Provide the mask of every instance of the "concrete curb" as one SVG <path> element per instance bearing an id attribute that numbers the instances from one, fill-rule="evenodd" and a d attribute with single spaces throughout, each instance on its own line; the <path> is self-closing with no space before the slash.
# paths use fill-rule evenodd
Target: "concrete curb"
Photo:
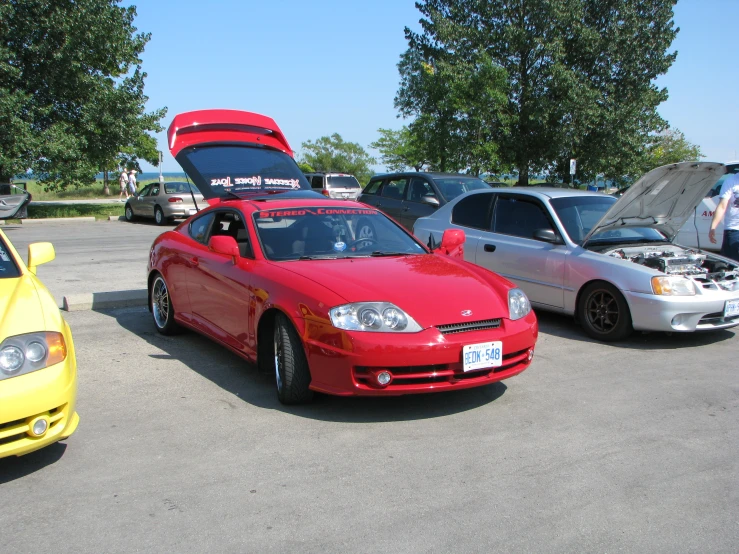
<path id="1" fill-rule="evenodd" d="M 22 225 L 35 224 L 62 223 L 67 222 L 95 222 L 95 216 L 86 216 L 84 217 L 73 217 L 55 218 L 33 219 L 24 219 L 20 221 Z"/>
<path id="2" fill-rule="evenodd" d="M 146 306 L 147 302 L 148 294 L 146 289 L 139 289 L 135 290 L 131 290 L 107 292 L 83 293 L 63 296 L 63 310 L 70 312 L 75 311 L 108 309 L 125 307 Z"/>
<path id="3" fill-rule="evenodd" d="M 125 220 L 125 216 L 108 216 L 108 221 L 123 221 Z"/>

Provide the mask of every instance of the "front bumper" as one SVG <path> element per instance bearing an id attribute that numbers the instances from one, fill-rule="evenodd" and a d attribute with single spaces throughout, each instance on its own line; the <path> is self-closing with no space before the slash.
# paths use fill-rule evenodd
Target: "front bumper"
<path id="1" fill-rule="evenodd" d="M 648 331 L 687 332 L 725 329 L 739 325 L 739 316 L 728 318 L 723 317 L 725 305 L 727 300 L 739 299 L 739 291 L 730 292 L 716 292 L 710 295 L 682 296 L 663 296 L 628 291 L 624 293 L 630 309 L 634 329 Z"/>
<path id="2" fill-rule="evenodd" d="M 338 330 L 329 324 L 307 323 L 304 342 L 312 379 L 311 389 L 329 394 L 345 396 L 378 396 L 436 392 L 482 386 L 506 379 L 522 372 L 530 365 L 538 333 L 536 317 L 533 312 L 518 321 L 503 319 L 500 327 L 496 329 L 472 331 L 445 335 L 433 327 L 414 334 L 394 333 L 350 332 Z M 492 341 L 503 341 L 503 365 L 464 373 L 462 359 L 463 346 Z M 380 386 L 376 381 L 376 375 L 383 370 L 389 372 L 393 378 L 387 386 Z"/>
<path id="3" fill-rule="evenodd" d="M 76 405 L 77 373 L 75 353 L 71 334 L 67 328 L 64 334 L 67 347 L 67 358 L 62 362 L 34 372 L 0 381 L 0 458 L 26 454 L 68 437 L 75 431 L 79 422 L 79 418 L 75 410 Z M 40 418 L 46 419 L 48 424 L 46 432 L 40 436 L 34 436 L 31 430 L 32 423 Z"/>

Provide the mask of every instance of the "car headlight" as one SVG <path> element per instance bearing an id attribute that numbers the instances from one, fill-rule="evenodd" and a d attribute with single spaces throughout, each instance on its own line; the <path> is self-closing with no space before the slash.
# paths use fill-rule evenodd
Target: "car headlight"
<path id="1" fill-rule="evenodd" d="M 66 357 L 66 345 L 62 334 L 57 332 L 38 332 L 8 337 L 0 345 L 0 380 L 32 372 L 62 362 Z"/>
<path id="2" fill-rule="evenodd" d="M 529 300 L 525 294 L 521 289 L 515 288 L 508 291 L 509 318 L 512 320 L 516 320 L 524 317 L 531 312 L 531 305 Z"/>
<path id="3" fill-rule="evenodd" d="M 651 283 L 654 294 L 658 295 L 681 296 L 692 296 L 696 294 L 695 284 L 690 280 L 681 276 L 656 276 L 651 278 Z"/>
<path id="4" fill-rule="evenodd" d="M 339 329 L 357 331 L 382 332 L 398 332 L 411 333 L 421 331 L 421 327 L 407 314 L 392 303 L 382 302 L 361 302 L 343 305 L 330 309 L 329 314 L 333 325 Z"/>

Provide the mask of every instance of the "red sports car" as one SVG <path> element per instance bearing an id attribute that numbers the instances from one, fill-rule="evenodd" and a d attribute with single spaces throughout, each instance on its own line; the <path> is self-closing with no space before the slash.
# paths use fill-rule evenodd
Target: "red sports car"
<path id="1" fill-rule="evenodd" d="M 294 160 L 288 143 L 274 121 L 258 114 L 227 110 L 206 110 L 177 115 L 168 130 L 169 148 L 211 206 L 154 240 L 148 266 L 149 305 L 158 332 L 169 335 L 183 326 L 202 333 L 274 375 L 279 400 L 284 403 L 306 402 L 315 391 L 338 395 L 394 395 L 450 390 L 486 385 L 518 374 L 530 365 L 538 332 L 536 318 L 524 293 L 499 275 L 461 260 L 464 233 L 451 230 L 432 251 L 379 211 L 357 202 L 329 199 L 313 191 Z"/>

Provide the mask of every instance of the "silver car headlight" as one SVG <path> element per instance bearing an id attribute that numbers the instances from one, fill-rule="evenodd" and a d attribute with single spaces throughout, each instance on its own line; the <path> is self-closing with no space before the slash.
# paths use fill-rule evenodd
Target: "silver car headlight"
<path id="1" fill-rule="evenodd" d="M 385 302 L 357 302 L 332 308 L 329 312 L 332 324 L 339 329 L 357 331 L 382 332 L 400 332 L 409 333 L 418 332 L 422 330 L 415 320 L 394 304 Z"/>
<path id="2" fill-rule="evenodd" d="M 681 276 L 656 276 L 651 278 L 651 283 L 654 294 L 658 295 L 679 296 L 692 296 L 696 294 L 695 284 L 690 280 Z"/>
<path id="3" fill-rule="evenodd" d="M 509 318 L 512 320 L 516 320 L 524 317 L 531 312 L 531 305 L 529 300 L 523 291 L 517 287 L 508 291 Z"/>
<path id="4" fill-rule="evenodd" d="M 13 336 L 6 338 L 0 345 L 0 380 L 32 372 L 62 362 L 66 357 L 66 346 L 63 335 L 57 332 L 39 332 Z"/>

